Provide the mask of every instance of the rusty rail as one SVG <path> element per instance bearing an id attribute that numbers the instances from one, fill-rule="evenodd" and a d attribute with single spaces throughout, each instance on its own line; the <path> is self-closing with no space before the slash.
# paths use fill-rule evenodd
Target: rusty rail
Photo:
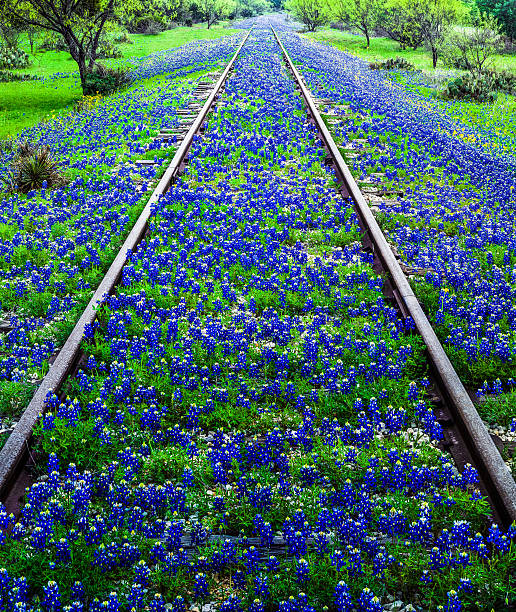
<path id="1" fill-rule="evenodd" d="M 119 281 L 129 252 L 134 252 L 146 233 L 153 204 L 165 193 L 181 172 L 195 136 L 199 133 L 203 124 L 227 78 L 242 48 L 250 35 L 251 29 L 241 42 L 185 136 L 170 163 L 112 263 L 67 339 L 45 377 L 0 452 L 0 499 L 4 500 L 15 485 L 18 477 L 26 462 L 29 452 L 29 444 L 34 426 L 45 407 L 45 401 L 49 391 L 58 392 L 77 364 L 80 354 L 80 346 L 86 326 L 95 320 L 97 309 L 105 297 L 111 293 Z"/>
<path id="2" fill-rule="evenodd" d="M 454 420 L 458 439 L 452 442 L 466 445 L 467 454 L 478 471 L 485 491 L 490 501 L 496 520 L 506 527 L 516 520 L 516 483 L 493 441 L 421 306 L 384 235 L 322 118 L 306 85 L 283 45 L 276 31 L 271 27 L 272 31 L 298 86 L 322 141 L 331 159 L 345 195 L 353 200 L 355 209 L 373 247 L 374 253 L 378 257 L 394 288 L 394 294 L 401 310 L 412 318 L 425 344 L 428 358 L 444 406 Z"/>

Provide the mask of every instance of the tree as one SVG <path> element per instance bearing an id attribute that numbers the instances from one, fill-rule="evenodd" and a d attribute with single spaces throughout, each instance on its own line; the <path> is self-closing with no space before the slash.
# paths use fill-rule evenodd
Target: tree
<path id="1" fill-rule="evenodd" d="M 345 23 L 346 25 L 354 27 L 364 34 L 368 48 L 370 44 L 370 33 L 378 24 L 382 9 L 384 4 L 383 0 L 329 0 L 329 10 L 334 18 Z"/>
<path id="2" fill-rule="evenodd" d="M 496 18 L 505 34 L 513 41 L 516 39 L 516 0 L 476 0 L 477 7 L 481 13 L 486 13 Z"/>
<path id="3" fill-rule="evenodd" d="M 235 11 L 236 7 L 234 0 L 194 0 L 191 7 L 198 12 L 202 21 L 206 22 L 208 29 L 216 22 L 229 16 Z"/>
<path id="4" fill-rule="evenodd" d="M 176 17 L 181 10 L 181 0 L 148 0 L 144 3 L 137 3 L 121 1 L 116 8 L 116 18 L 122 24 L 131 32 L 141 33 L 145 31 L 148 25 L 155 25 L 155 28 L 159 31 L 166 29 L 166 23 Z"/>
<path id="5" fill-rule="evenodd" d="M 272 10 L 272 4 L 267 0 L 238 0 L 237 4 L 238 12 L 242 17 L 247 18 L 262 14 Z"/>
<path id="6" fill-rule="evenodd" d="M 115 3 L 122 0 L 0 0 L 0 13 L 7 16 L 28 26 L 57 33 L 65 40 L 71 55 L 78 65 L 83 92 L 87 90 L 86 82 L 88 73 L 93 69 L 97 56 L 97 52 L 106 23 L 114 15 Z"/>
<path id="7" fill-rule="evenodd" d="M 35 53 L 35 45 L 41 33 L 41 28 L 33 25 L 27 24 L 25 28 L 29 42 L 31 53 L 33 56 Z"/>
<path id="8" fill-rule="evenodd" d="M 483 14 L 477 27 L 471 28 L 464 28 L 460 31 L 455 31 L 448 37 L 443 46 L 443 55 L 447 64 L 467 70 L 473 75 L 479 77 L 491 68 L 493 56 L 503 49 L 503 41 L 500 31 L 500 26 L 494 17 Z"/>
<path id="9" fill-rule="evenodd" d="M 450 31 L 452 27 L 464 13 L 464 6 L 460 0 L 427 0 L 427 8 L 422 24 L 422 31 L 425 42 L 432 53 L 433 68 L 435 69 L 437 64 L 440 49 L 444 41 L 446 36 Z"/>
<path id="10" fill-rule="evenodd" d="M 295 17 L 299 20 L 307 27 L 308 31 L 312 32 L 329 21 L 329 16 L 328 7 L 325 0 L 288 0 L 286 6 L 289 11 L 293 13 Z"/>
<path id="11" fill-rule="evenodd" d="M 399 43 L 402 49 L 409 47 L 416 49 L 424 42 L 423 23 L 427 8 L 427 0 L 388 0 L 386 4 L 386 9 L 382 16 L 381 24 L 381 28 L 388 37 Z"/>

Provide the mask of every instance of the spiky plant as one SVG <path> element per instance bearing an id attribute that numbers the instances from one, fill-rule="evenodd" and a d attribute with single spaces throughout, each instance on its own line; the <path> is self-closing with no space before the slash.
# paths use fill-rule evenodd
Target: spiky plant
<path id="1" fill-rule="evenodd" d="M 24 193 L 44 187 L 53 187 L 65 184 L 65 178 L 51 154 L 49 147 L 45 145 L 44 146 L 34 147 L 28 143 L 23 143 L 20 147 L 18 156 L 14 163 L 14 180 L 17 190 Z"/>
<path id="2" fill-rule="evenodd" d="M 26 157 L 32 155 L 35 151 L 37 147 L 33 144 L 26 140 L 18 144 L 18 157 Z"/>

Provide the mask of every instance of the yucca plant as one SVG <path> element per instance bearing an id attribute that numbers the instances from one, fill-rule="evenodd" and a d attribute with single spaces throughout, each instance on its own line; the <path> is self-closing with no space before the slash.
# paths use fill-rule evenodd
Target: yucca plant
<path id="1" fill-rule="evenodd" d="M 26 193 L 32 190 L 39 189 L 43 187 L 53 187 L 65 184 L 65 178 L 51 154 L 49 147 L 45 145 L 41 146 L 35 146 L 30 143 L 26 142 L 20 145 L 17 158 L 13 161 L 13 181 L 17 190 Z"/>

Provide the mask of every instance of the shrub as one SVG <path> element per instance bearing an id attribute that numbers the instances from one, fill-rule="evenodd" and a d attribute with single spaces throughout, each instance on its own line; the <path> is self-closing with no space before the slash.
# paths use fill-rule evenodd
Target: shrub
<path id="1" fill-rule="evenodd" d="M 134 41 L 129 37 L 128 33 L 124 31 L 118 34 L 113 38 L 113 42 L 116 44 L 134 44 Z"/>
<path id="2" fill-rule="evenodd" d="M 155 35 L 162 32 L 167 28 L 165 22 L 158 18 L 154 17 L 142 17 L 137 20 L 130 25 L 129 31 L 133 33 L 138 33 L 148 35 Z"/>
<path id="3" fill-rule="evenodd" d="M 8 70 L 27 67 L 30 63 L 29 55 L 21 49 L 17 48 L 0 47 L 0 69 L 10 69 Z"/>
<path id="4" fill-rule="evenodd" d="M 500 71 L 494 71 L 487 73 L 488 77 L 492 82 L 494 90 L 495 89 L 512 95 L 516 95 L 516 74 L 507 70 L 502 70 Z"/>
<path id="5" fill-rule="evenodd" d="M 487 75 L 478 76 L 467 74 L 449 81 L 442 95 L 448 99 L 467 100 L 479 102 L 493 102 L 496 98 L 496 94 L 493 80 Z"/>
<path id="6" fill-rule="evenodd" d="M 100 43 L 96 53 L 96 57 L 100 59 L 105 59 L 110 58 L 117 59 L 122 57 L 122 52 L 112 41 L 107 39 L 103 39 Z"/>
<path id="7" fill-rule="evenodd" d="M 40 78 L 33 75 L 23 74 L 19 74 L 4 70 L 0 70 L 0 82 L 26 81 L 34 80 L 38 80 Z"/>
<path id="8" fill-rule="evenodd" d="M 400 57 L 390 58 L 386 60 L 377 62 L 371 62 L 369 67 L 373 70 L 393 70 L 414 71 L 418 71 L 412 63 L 405 59 Z"/>
<path id="9" fill-rule="evenodd" d="M 492 64 L 494 55 L 502 50 L 502 38 L 499 31 L 499 26 L 496 20 L 490 16 L 484 15 L 477 26 L 469 29 L 454 30 L 443 43 L 441 50 L 441 54 L 446 65 L 466 70 L 475 75 L 479 76 L 486 72 Z"/>
<path id="10" fill-rule="evenodd" d="M 3 178 L 4 182 L 10 190 L 16 190 L 25 193 L 35 189 L 40 189 L 45 186 L 48 187 L 54 187 L 62 185 L 66 182 L 65 177 L 60 170 L 57 163 L 53 158 L 49 147 L 45 145 L 38 146 L 25 142 L 19 145 L 18 150 L 7 176 Z"/>
<path id="11" fill-rule="evenodd" d="M 96 63 L 92 70 L 89 71 L 85 78 L 83 89 L 85 95 L 94 96 L 97 94 L 107 95 L 127 86 L 131 83 L 132 79 L 130 71 L 124 68 L 110 68 Z"/>

